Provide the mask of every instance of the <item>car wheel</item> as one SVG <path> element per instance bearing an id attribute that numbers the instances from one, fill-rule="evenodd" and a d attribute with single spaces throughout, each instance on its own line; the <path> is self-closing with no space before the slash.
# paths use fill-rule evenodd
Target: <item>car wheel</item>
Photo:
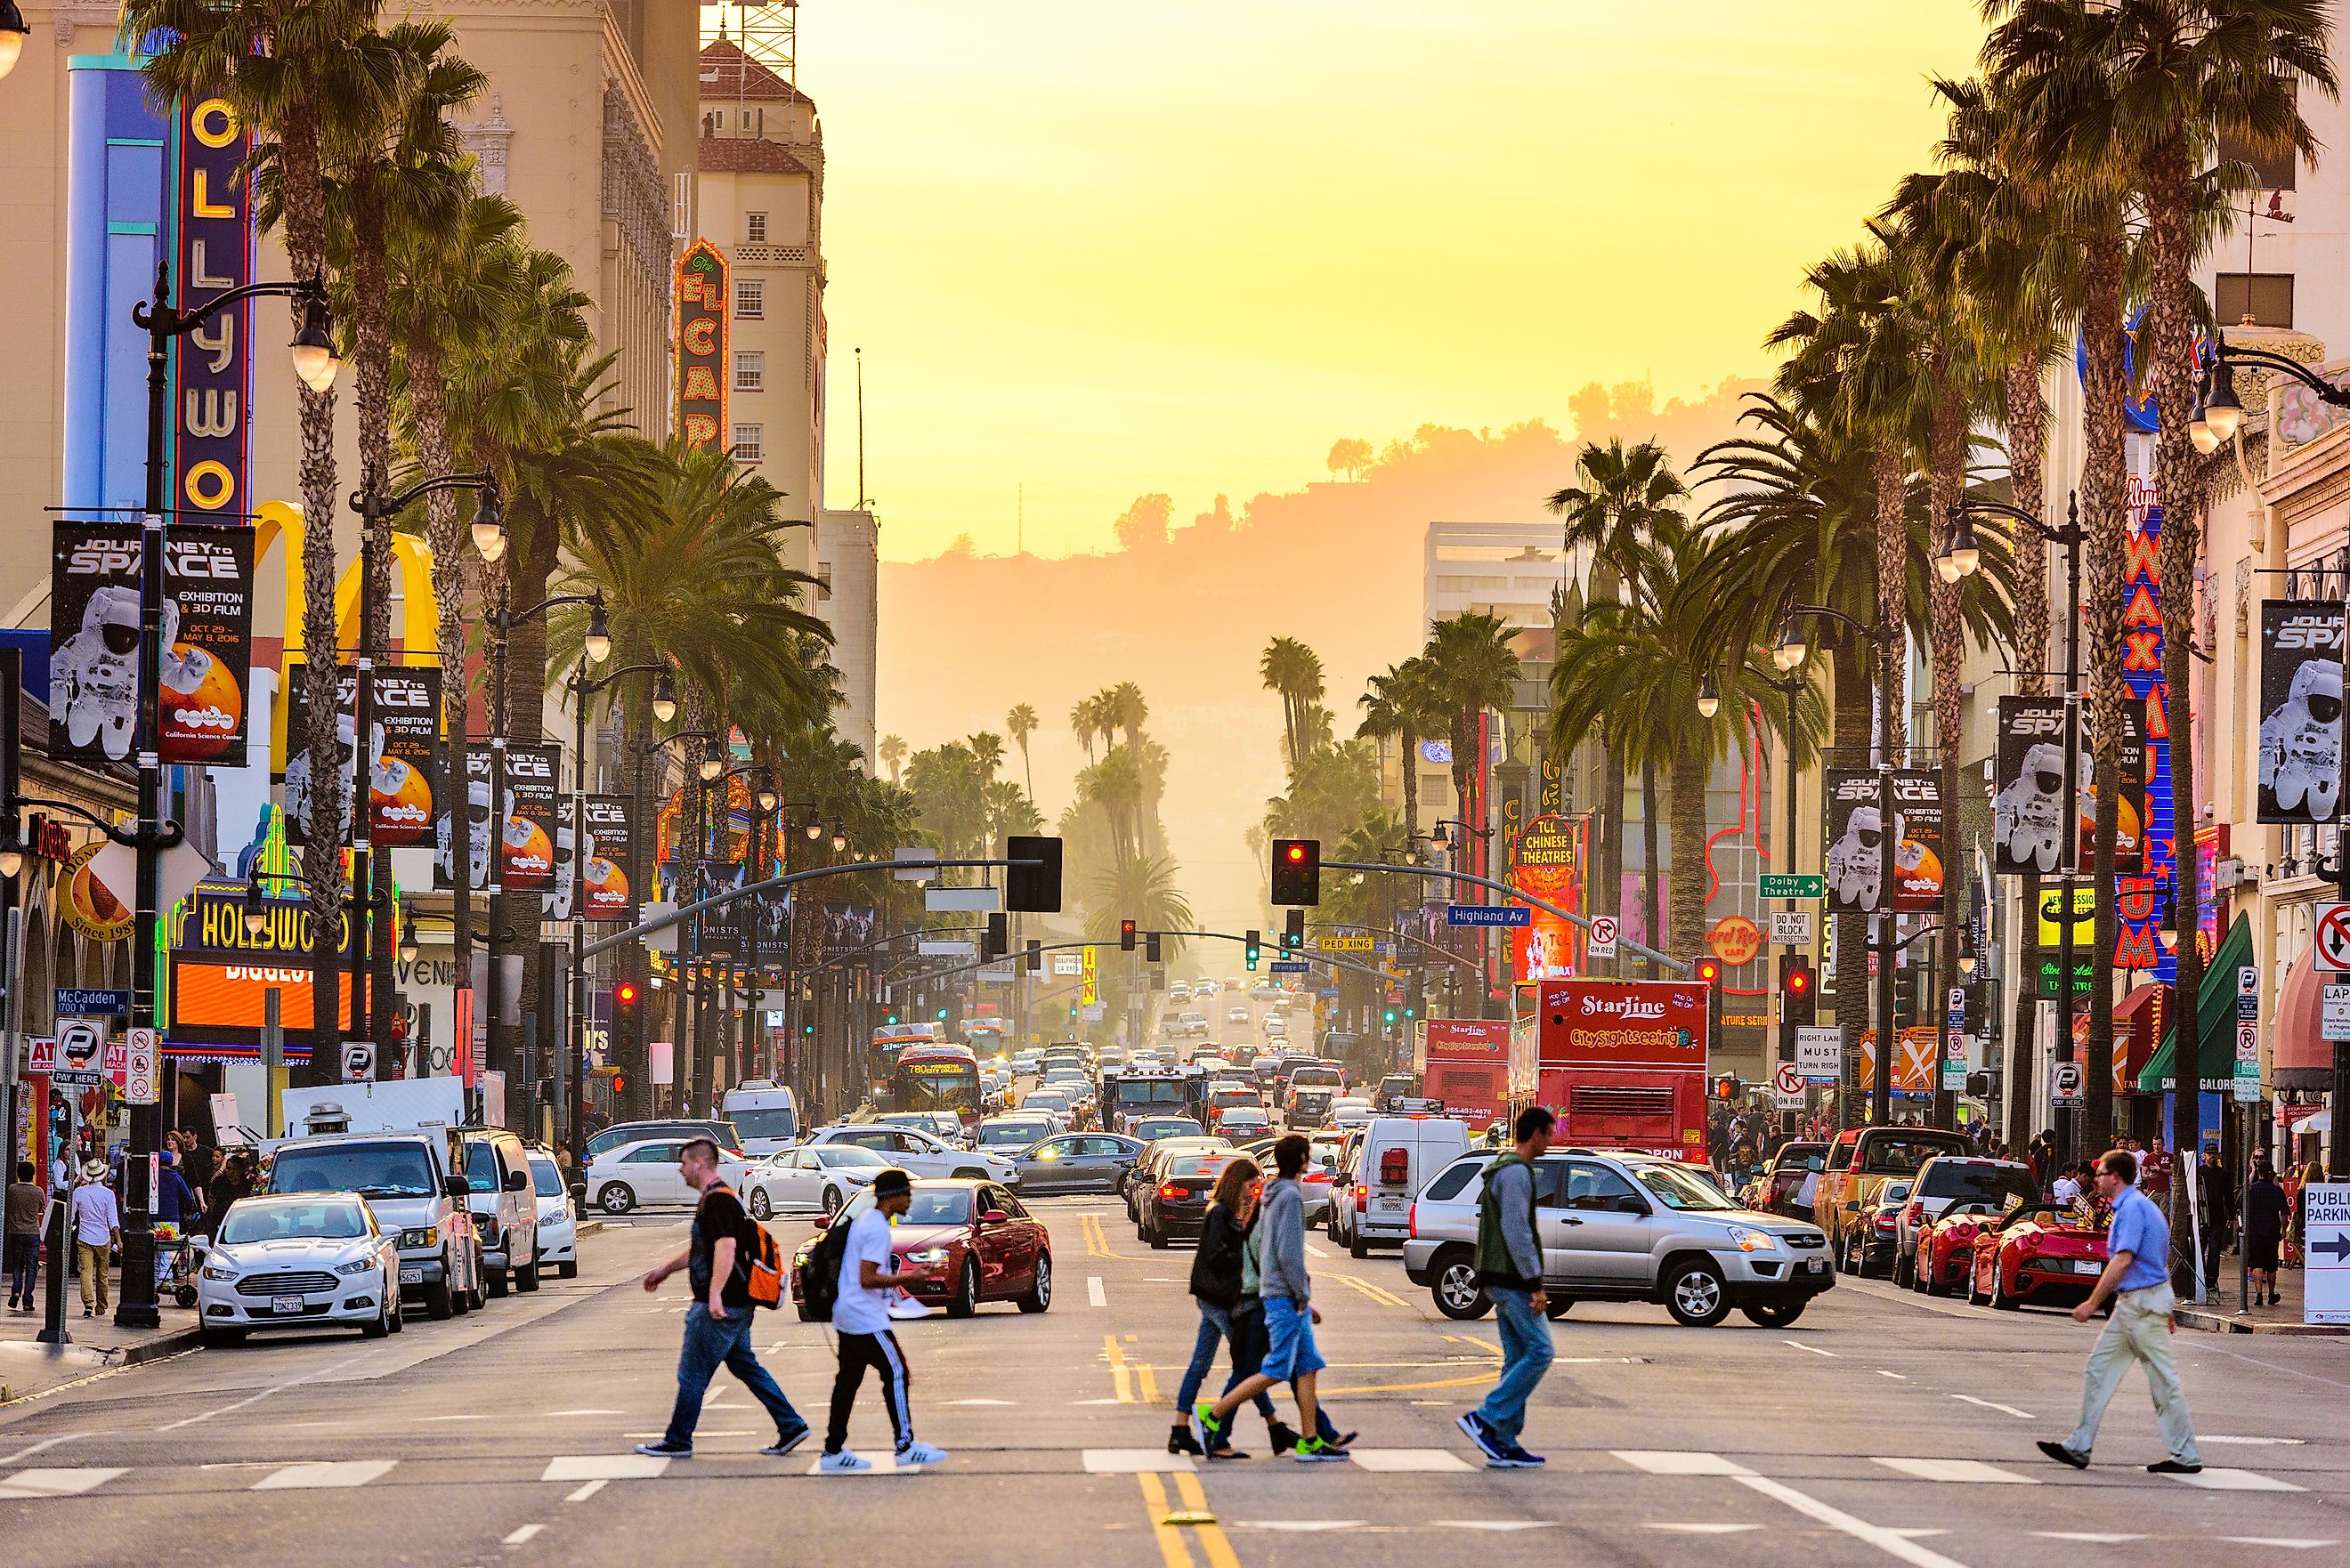
<path id="1" fill-rule="evenodd" d="M 246 1331 L 240 1328 L 219 1328 L 206 1327 L 200 1331 L 201 1343 L 209 1348 L 224 1348 L 242 1344 L 246 1336 Z"/>
<path id="2" fill-rule="evenodd" d="M 390 1332 L 395 1335 L 403 1332 L 405 1324 L 405 1311 L 395 1284 L 386 1287 L 391 1291 L 391 1312 L 390 1323 Z"/>
<path id="3" fill-rule="evenodd" d="M 1473 1253 L 1463 1247 L 1440 1259 L 1430 1282 L 1431 1295 L 1439 1311 L 1449 1319 L 1468 1320 L 1484 1316 L 1491 1309 L 1492 1302 L 1477 1281 Z"/>
<path id="4" fill-rule="evenodd" d="M 1981 1291 L 1979 1269 L 1970 1262 L 1967 1279 L 1965 1294 L 1968 1304 L 1984 1305 L 1989 1298 Z"/>
<path id="5" fill-rule="evenodd" d="M 755 1220 L 764 1221 L 773 1218 L 773 1202 L 764 1187 L 754 1187 L 750 1194 L 747 1204 L 748 1213 Z"/>
<path id="6" fill-rule="evenodd" d="M 624 1215 L 635 1210 L 637 1199 L 632 1190 L 625 1182 L 608 1182 L 599 1190 L 597 1199 L 598 1205 L 604 1212 L 613 1215 Z"/>
<path id="7" fill-rule="evenodd" d="M 1557 1296 L 1549 1296 L 1547 1300 L 1546 1317 L 1555 1320 L 1565 1317 L 1575 1304 L 1575 1299 Z"/>
<path id="8" fill-rule="evenodd" d="M 506 1270 L 498 1270 L 487 1273 L 486 1293 L 490 1299 L 504 1299 L 510 1292 L 510 1272 Z"/>
<path id="9" fill-rule="evenodd" d="M 1803 1299 L 1788 1303 L 1752 1303 L 1742 1306 L 1740 1310 L 1752 1322 L 1761 1326 L 1771 1328 L 1785 1327 L 1794 1323 L 1803 1314 L 1808 1303 Z"/>
<path id="10" fill-rule="evenodd" d="M 1052 1265 L 1049 1254 L 1039 1253 L 1030 1290 L 1017 1300 L 1021 1312 L 1032 1314 L 1043 1313 L 1048 1309 L 1052 1295 Z"/>
<path id="11" fill-rule="evenodd" d="M 1363 1239 L 1358 1229 L 1351 1231 L 1347 1242 L 1348 1253 L 1351 1258 L 1358 1260 L 1367 1258 L 1369 1253 L 1369 1244 Z"/>
<path id="12" fill-rule="evenodd" d="M 1726 1284 L 1718 1266 L 1709 1259 L 1692 1259 L 1679 1265 L 1668 1279 L 1665 1290 L 1665 1303 L 1675 1321 L 1685 1326 L 1711 1326 L 1720 1323 L 1729 1313 L 1731 1304 Z"/>
<path id="13" fill-rule="evenodd" d="M 1916 1270 L 1914 1258 L 1900 1251 L 1897 1242 L 1897 1251 L 1892 1271 L 1892 1281 L 1897 1288 L 1916 1290 Z"/>
<path id="14" fill-rule="evenodd" d="M 1162 1225 L 1154 1225 L 1149 1230 L 1146 1238 L 1152 1250 L 1166 1250 L 1170 1244 L 1170 1239 Z"/>
<path id="15" fill-rule="evenodd" d="M 525 1293 L 536 1293 L 538 1289 L 541 1282 L 541 1264 L 536 1261 L 527 1268 L 518 1267 L 514 1271 L 514 1282 L 516 1289 Z"/>
<path id="16" fill-rule="evenodd" d="M 947 1315 L 955 1318 L 967 1318 L 974 1315 L 978 1303 L 979 1277 L 975 1262 L 966 1256 L 960 1275 L 956 1291 L 947 1306 Z"/>
<path id="17" fill-rule="evenodd" d="M 577 1263 L 574 1261 L 559 1261 L 556 1265 L 557 1278 L 567 1279 L 576 1278 L 577 1273 Z"/>
<path id="18" fill-rule="evenodd" d="M 425 1309 L 430 1319 L 436 1321 L 450 1319 L 456 1312 L 455 1297 L 446 1279 L 439 1282 L 424 1285 L 422 1293 Z"/>
<path id="19" fill-rule="evenodd" d="M 474 1310 L 476 1303 L 476 1292 L 452 1289 L 452 1316 L 463 1316 Z"/>
<path id="20" fill-rule="evenodd" d="M 391 1331 L 390 1315 L 389 1306 L 380 1303 L 378 1319 L 360 1324 L 360 1331 L 363 1338 L 373 1340 L 387 1337 Z"/>
<path id="21" fill-rule="evenodd" d="M 2007 1293 L 2004 1284 L 2004 1272 L 1995 1261 L 1993 1266 L 1989 1303 L 1994 1310 L 2008 1311 L 2020 1311 L 2021 1303 Z"/>
<path id="22" fill-rule="evenodd" d="M 827 1187 L 823 1193 L 822 1205 L 825 1214 L 828 1217 L 837 1217 L 846 1200 L 840 1189 L 834 1187 Z"/>

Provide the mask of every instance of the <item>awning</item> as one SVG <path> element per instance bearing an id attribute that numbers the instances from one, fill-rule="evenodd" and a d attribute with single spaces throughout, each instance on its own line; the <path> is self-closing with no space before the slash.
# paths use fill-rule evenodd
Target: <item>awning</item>
<path id="1" fill-rule="evenodd" d="M 2323 1038 L 2322 1019 L 2323 993 L 2329 977 L 2316 971 L 2314 942 L 2293 964 L 2286 978 L 2271 1036 L 2272 1081 L 2276 1087 L 2324 1091 L 2331 1087 L 2333 1044 Z"/>
<path id="2" fill-rule="evenodd" d="M 2197 1012 L 2200 1044 L 2199 1086 L 2209 1092 L 2227 1091 L 2232 1085 L 2234 1071 L 2235 1007 L 2238 971 L 2254 961 L 2250 914 L 2240 913 L 2204 971 Z M 2159 1046 L 2138 1077 L 2137 1087 L 2143 1093 L 2167 1093 L 2174 1087 L 2173 1062 L 2176 1031 L 2166 1030 Z"/>

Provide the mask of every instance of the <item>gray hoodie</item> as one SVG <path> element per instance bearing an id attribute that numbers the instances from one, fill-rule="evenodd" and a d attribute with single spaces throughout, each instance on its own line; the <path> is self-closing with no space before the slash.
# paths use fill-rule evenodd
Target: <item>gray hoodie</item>
<path id="1" fill-rule="evenodd" d="M 1256 1224 L 1261 1296 L 1283 1296 L 1302 1306 L 1311 1299 L 1304 1241 L 1304 1210 L 1302 1191 L 1295 1179 L 1278 1178 L 1264 1183 Z"/>

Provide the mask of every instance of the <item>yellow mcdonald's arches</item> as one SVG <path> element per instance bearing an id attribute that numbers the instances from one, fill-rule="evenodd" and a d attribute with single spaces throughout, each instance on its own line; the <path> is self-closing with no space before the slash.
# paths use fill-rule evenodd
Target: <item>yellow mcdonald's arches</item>
<path id="1" fill-rule="evenodd" d="M 432 580 L 433 554 L 423 540 L 396 532 L 391 537 L 394 594 L 404 613 L 393 631 L 401 648 L 396 662 L 411 665 L 437 665 L 438 608 Z M 303 559 L 306 523 L 300 505 L 272 500 L 256 508 L 255 580 L 265 572 L 271 547 L 283 545 L 286 590 L 283 642 L 286 671 L 304 658 L 303 618 L 308 592 Z M 348 650 L 358 643 L 361 563 L 355 557 L 343 572 L 334 590 L 338 646 Z M 272 766 L 282 772 L 286 756 L 286 704 L 283 687 L 272 712 Z"/>

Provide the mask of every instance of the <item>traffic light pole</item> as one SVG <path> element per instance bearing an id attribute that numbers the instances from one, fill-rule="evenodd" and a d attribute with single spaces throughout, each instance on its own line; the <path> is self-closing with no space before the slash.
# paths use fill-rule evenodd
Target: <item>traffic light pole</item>
<path id="1" fill-rule="evenodd" d="M 1321 863 L 1326 868 L 1406 875 L 1447 880 L 1499 892 L 1588 930 L 1594 923 L 1589 917 L 1569 910 L 1506 883 L 1455 870 L 1388 863 L 1359 863 L 1325 860 Z M 1675 959 L 1627 937 L 1619 937 L 1619 942 L 1633 952 L 1652 961 L 1676 975 L 1688 979 L 1694 967 L 1687 961 Z"/>

